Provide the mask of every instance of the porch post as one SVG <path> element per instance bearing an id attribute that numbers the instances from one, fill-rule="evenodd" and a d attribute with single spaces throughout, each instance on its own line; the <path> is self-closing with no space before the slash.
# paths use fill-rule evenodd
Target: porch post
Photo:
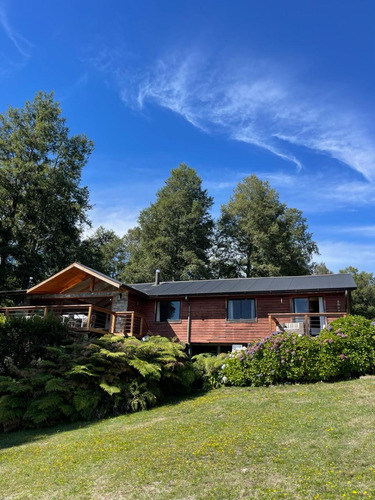
<path id="1" fill-rule="evenodd" d="M 115 333 L 116 317 L 116 313 L 112 313 L 114 314 L 110 314 L 110 323 L 109 332 L 111 333 Z"/>
<path id="2" fill-rule="evenodd" d="M 92 309 L 92 305 L 90 305 L 88 311 L 87 325 L 88 329 L 91 329 L 91 325 Z"/>
<path id="3" fill-rule="evenodd" d="M 130 336 L 133 336 L 134 330 L 134 311 L 132 311 L 131 314 L 131 319 L 130 332 Z"/>

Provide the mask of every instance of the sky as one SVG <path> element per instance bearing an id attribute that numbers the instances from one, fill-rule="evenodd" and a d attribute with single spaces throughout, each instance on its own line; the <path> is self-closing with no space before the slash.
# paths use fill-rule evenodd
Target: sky
<path id="1" fill-rule="evenodd" d="M 349 266 L 375 273 L 375 0 L 188 0 L 106 0 L 54 0 L 0 0 L 0 113 L 11 107 L 21 107 L 39 91 L 54 92 L 72 134 L 85 134 L 94 141 L 95 149 L 82 173 L 82 184 L 88 186 L 93 206 L 90 216 L 94 229 L 101 225 L 116 231 L 120 236 L 136 225 L 139 211 L 151 204 L 172 170 L 183 162 L 194 168 L 202 178 L 203 186 L 214 199 L 213 217 L 219 217 L 221 205 L 228 202 L 238 182 L 252 173 L 268 181 L 287 205 L 302 211 L 320 251 L 314 260 L 325 263 L 334 272 Z"/>

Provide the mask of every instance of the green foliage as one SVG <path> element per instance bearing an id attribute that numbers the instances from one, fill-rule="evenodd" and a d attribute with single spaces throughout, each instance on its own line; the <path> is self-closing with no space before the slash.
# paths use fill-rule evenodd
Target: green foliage
<path id="1" fill-rule="evenodd" d="M 321 263 L 313 263 L 312 268 L 312 274 L 316 275 L 323 274 L 333 274 L 333 272 L 329 269 L 328 268 L 324 262 L 319 262 Z"/>
<path id="2" fill-rule="evenodd" d="M 164 280 L 180 280 L 206 278 L 209 276 L 209 258 L 208 253 L 210 249 L 213 221 L 209 213 L 213 200 L 202 187 L 202 182 L 196 171 L 183 163 L 172 171 L 163 188 L 157 192 L 157 201 L 141 212 L 138 219 L 139 226 L 128 233 L 126 240 L 130 254 L 130 260 L 123 277 L 128 282 L 153 281 L 155 270 L 159 269 Z"/>
<path id="3" fill-rule="evenodd" d="M 340 270 L 340 273 L 351 273 L 357 286 L 357 289 L 351 292 L 352 312 L 355 315 L 361 315 L 368 319 L 375 319 L 375 278 L 373 274 L 363 271 L 359 272 L 358 269 L 350 266 L 343 270 Z"/>
<path id="4" fill-rule="evenodd" d="M 51 317 L 26 320 L 17 318 L 7 321 L 0 331 L 0 342 L 4 352 L 9 338 L 14 345 L 22 338 L 23 348 L 12 354 L 9 348 L 2 366 L 4 374 L 0 379 L 0 423 L 4 430 L 53 424 L 66 421 L 85 420 L 144 409 L 155 404 L 164 396 L 189 390 L 194 380 L 192 368 L 185 360 L 184 346 L 166 338 L 152 337 L 146 343 L 133 338 L 125 338 L 109 335 L 98 338 L 86 339 L 78 333 L 66 331 L 66 327 Z"/>
<path id="5" fill-rule="evenodd" d="M 37 282 L 57 271 L 63 266 L 71 263 L 76 252 L 82 227 L 87 221 L 86 213 L 89 207 L 87 188 L 80 186 L 81 172 L 91 153 L 94 145 L 84 135 L 70 136 L 58 103 L 54 101 L 53 94 L 38 92 L 32 102 L 27 101 L 23 108 L 10 108 L 0 116 L 0 289 L 27 288 L 31 277 Z"/>
<path id="6" fill-rule="evenodd" d="M 233 195 L 228 203 L 221 208 L 221 216 L 217 225 L 216 245 L 213 261 L 216 276 L 225 278 L 238 277 L 293 275 L 309 274 L 311 270 L 311 257 L 319 251 L 308 230 L 306 219 L 302 215 L 302 211 L 288 207 L 279 201 L 278 193 L 270 187 L 268 182 L 258 179 L 255 175 L 251 175 L 238 184 Z"/>
<path id="7" fill-rule="evenodd" d="M 258 386 L 290 382 L 306 382 L 327 381 L 345 379 L 362 375 L 375 373 L 375 325 L 365 318 L 358 316 L 348 316 L 334 321 L 316 337 L 301 336 L 296 333 L 284 333 L 274 334 L 262 341 L 251 344 L 246 350 L 230 355 L 225 361 L 222 371 L 222 379 L 225 384 L 242 386 L 249 385 Z"/>
<path id="8" fill-rule="evenodd" d="M 21 317 L 10 317 L 0 323 L 0 374 L 10 374 L 20 368 L 33 365 L 38 362 L 43 355 L 47 346 L 53 346 L 61 343 L 68 336 L 68 329 L 67 325 L 62 323 L 59 318 L 49 315 L 45 318 L 35 316 L 28 319 Z"/>
<path id="9" fill-rule="evenodd" d="M 202 385 L 203 389 L 216 388 L 222 385 L 222 375 L 221 371 L 226 355 L 222 354 L 218 356 L 215 356 L 209 353 L 204 353 L 193 356 L 193 365 L 196 376 L 197 379 L 202 381 Z"/>
<path id="10" fill-rule="evenodd" d="M 100 226 L 93 235 L 82 241 L 79 247 L 78 254 L 78 258 L 79 262 L 116 279 L 118 279 L 124 272 L 126 264 L 129 259 L 129 254 L 126 239 L 118 237 L 114 231 L 105 229 L 104 227 Z"/>

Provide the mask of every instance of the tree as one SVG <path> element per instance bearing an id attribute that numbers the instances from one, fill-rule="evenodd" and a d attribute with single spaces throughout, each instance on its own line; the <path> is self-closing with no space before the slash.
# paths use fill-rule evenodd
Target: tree
<path id="1" fill-rule="evenodd" d="M 86 212 L 90 207 L 87 187 L 80 187 L 81 171 L 93 150 L 93 143 L 84 135 L 70 136 L 58 103 L 54 101 L 53 93 L 38 92 L 32 102 L 27 101 L 22 109 L 9 107 L 5 113 L 0 115 L 0 288 L 28 287 L 31 278 L 38 282 L 73 261 L 83 225 L 88 223 Z"/>
<path id="2" fill-rule="evenodd" d="M 121 238 L 112 230 L 105 229 L 103 226 L 100 226 L 93 235 L 83 240 L 80 245 L 78 253 L 78 261 L 117 280 L 124 272 L 125 267 L 129 257 L 125 237 Z"/>
<path id="3" fill-rule="evenodd" d="M 328 268 L 324 262 L 319 262 L 321 263 L 313 263 L 312 266 L 312 274 L 316 275 L 323 274 L 332 274 L 334 273 L 330 270 Z"/>
<path id="4" fill-rule="evenodd" d="M 280 203 L 278 193 L 270 187 L 268 182 L 251 175 L 238 184 L 229 202 L 221 207 L 221 216 L 217 225 L 216 245 L 213 257 L 213 266 L 218 277 L 239 277 L 293 275 L 311 274 L 311 259 L 313 254 L 318 252 L 317 246 L 308 230 L 306 219 L 302 216 L 302 212 L 293 208 L 287 208 L 286 204 Z"/>
<path id="5" fill-rule="evenodd" d="M 125 272 L 125 278 L 127 282 L 150 281 L 154 279 L 155 270 L 160 269 L 163 280 L 177 280 L 205 278 L 209 276 L 209 263 L 208 252 L 210 248 L 213 225 L 213 221 L 209 212 L 213 202 L 202 187 L 202 182 L 196 171 L 185 164 L 180 164 L 178 168 L 173 169 L 163 188 L 157 192 L 157 201 L 141 212 L 138 219 L 138 227 L 130 231 L 127 236 L 127 240 L 131 254 L 130 260 Z"/>
<path id="6" fill-rule="evenodd" d="M 370 319 L 375 319 L 375 278 L 373 274 L 365 271 L 359 272 L 357 268 L 350 266 L 340 271 L 340 273 L 349 273 L 353 275 L 353 278 L 357 286 L 356 290 L 352 291 L 351 296 L 351 314 L 360 315 Z"/>

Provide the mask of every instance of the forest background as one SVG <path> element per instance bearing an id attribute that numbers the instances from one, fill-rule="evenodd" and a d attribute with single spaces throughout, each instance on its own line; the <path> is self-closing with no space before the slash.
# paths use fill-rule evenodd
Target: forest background
<path id="1" fill-rule="evenodd" d="M 84 135 L 71 135 L 53 94 L 39 92 L 32 102 L 27 101 L 23 108 L 10 108 L 0 116 L 0 289 L 5 290 L 28 287 L 46 278 L 74 261 L 78 261 L 110 276 L 128 283 L 152 281 L 156 269 L 160 269 L 163 280 L 178 280 L 331 273 L 325 264 L 314 262 L 320 252 L 302 212 L 281 202 L 278 194 L 270 185 L 253 174 L 239 182 L 228 202 L 222 205 L 219 219 L 213 220 L 210 211 L 214 200 L 202 186 L 202 179 L 194 169 L 183 163 L 171 170 L 171 174 L 157 193 L 156 201 L 140 212 L 137 226 L 121 236 L 101 225 L 91 236 L 85 236 L 90 223 L 88 212 L 91 208 L 88 188 L 80 186 L 82 171 L 95 145 Z M 349 267 L 341 271 L 352 273 L 359 288 L 353 295 L 353 312 L 370 317 L 375 315 L 375 286 L 373 273 Z"/>

